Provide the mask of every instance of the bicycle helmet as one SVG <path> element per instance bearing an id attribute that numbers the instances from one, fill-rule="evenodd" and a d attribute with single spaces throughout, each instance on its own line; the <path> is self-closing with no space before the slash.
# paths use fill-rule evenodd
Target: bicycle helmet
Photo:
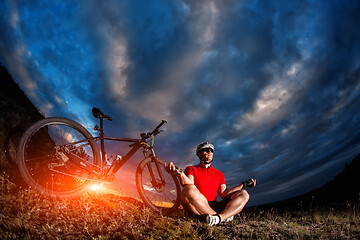
<path id="1" fill-rule="evenodd" d="M 214 152 L 214 148 L 213 144 L 212 144 L 208 142 L 204 142 L 200 144 L 199 144 L 196 149 L 196 154 L 203 149 L 208 148 L 212 149 Z"/>

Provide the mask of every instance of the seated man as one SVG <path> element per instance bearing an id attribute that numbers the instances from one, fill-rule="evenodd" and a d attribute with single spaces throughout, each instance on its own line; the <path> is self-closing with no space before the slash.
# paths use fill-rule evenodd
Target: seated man
<path id="1" fill-rule="evenodd" d="M 183 188 L 181 198 L 183 207 L 187 213 L 194 214 L 210 226 L 218 224 L 223 221 L 229 221 L 233 220 L 233 216 L 242 211 L 242 210 L 249 199 L 249 195 L 243 187 L 252 187 L 256 185 L 256 180 L 252 179 L 243 182 L 239 185 L 227 190 L 224 174 L 211 166 L 213 159 L 214 146 L 211 143 L 205 142 L 197 145 L 196 154 L 201 162 L 195 166 L 188 166 L 183 173 L 176 171 L 175 165 L 171 162 L 165 166 L 170 173 L 174 174 L 178 173 L 180 177 Z M 216 201 L 217 192 L 223 200 L 219 202 Z"/>

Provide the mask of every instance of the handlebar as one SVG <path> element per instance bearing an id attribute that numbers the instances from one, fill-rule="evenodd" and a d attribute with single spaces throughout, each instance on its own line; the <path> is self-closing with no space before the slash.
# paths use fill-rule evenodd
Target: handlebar
<path id="1" fill-rule="evenodd" d="M 140 134 L 141 138 L 144 140 L 152 136 L 155 136 L 161 132 L 163 131 L 159 129 L 162 127 L 166 122 L 167 124 L 167 121 L 163 120 L 162 120 L 160 124 L 151 132 L 146 133 L 146 134 L 144 133 Z"/>
<path id="2" fill-rule="evenodd" d="M 168 122 L 164 120 L 162 120 L 160 124 L 150 133 L 150 136 L 153 135 L 155 136 L 161 132 L 161 131 L 158 130 L 166 123 Z"/>

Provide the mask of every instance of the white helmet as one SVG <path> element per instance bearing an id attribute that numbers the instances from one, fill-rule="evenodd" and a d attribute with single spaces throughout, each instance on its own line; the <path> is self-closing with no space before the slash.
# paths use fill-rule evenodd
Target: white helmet
<path id="1" fill-rule="evenodd" d="M 196 154 L 203 149 L 208 148 L 212 149 L 214 152 L 214 148 L 213 144 L 212 144 L 208 142 L 204 142 L 200 144 L 199 144 L 196 149 Z"/>

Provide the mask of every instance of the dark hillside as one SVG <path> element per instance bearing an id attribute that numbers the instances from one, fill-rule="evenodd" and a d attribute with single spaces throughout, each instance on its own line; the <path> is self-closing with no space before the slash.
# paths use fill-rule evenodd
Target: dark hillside
<path id="1" fill-rule="evenodd" d="M 320 188 L 316 191 L 314 193 L 318 198 L 324 202 L 330 199 L 337 202 L 342 201 L 351 200 L 355 201 L 359 201 L 360 193 L 360 154 L 355 158 L 354 158 L 350 164 L 346 164 L 345 169 L 341 173 L 336 176 L 329 182 Z"/>
<path id="2" fill-rule="evenodd" d="M 345 169 L 330 181 L 321 187 L 308 193 L 289 199 L 266 205 L 260 207 L 262 208 L 297 208 L 301 207 L 307 210 L 315 209 L 320 208 L 345 208 L 349 205 L 354 206 L 360 206 L 360 154 L 352 160 L 350 164 L 346 164 Z"/>
<path id="3" fill-rule="evenodd" d="M 24 93 L 13 80 L 8 71 L 0 64 L 0 117 L 0 172 L 6 171 L 9 174 L 11 179 L 16 183 L 20 180 L 14 176 L 19 176 L 16 164 L 16 148 L 19 140 L 23 132 L 33 123 L 43 117 L 36 108 L 30 101 Z"/>

